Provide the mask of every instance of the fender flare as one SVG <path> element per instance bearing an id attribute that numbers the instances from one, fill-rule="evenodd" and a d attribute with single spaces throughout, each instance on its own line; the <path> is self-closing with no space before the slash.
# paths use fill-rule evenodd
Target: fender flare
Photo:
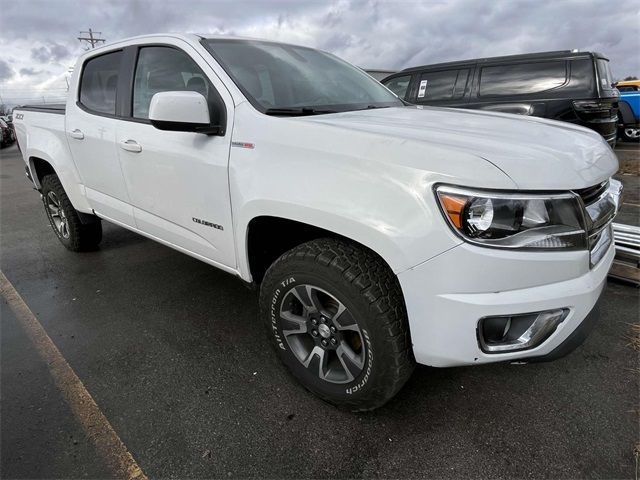
<path id="1" fill-rule="evenodd" d="M 93 214 L 93 210 L 87 201 L 84 190 L 84 186 L 80 180 L 73 164 L 65 167 L 54 160 L 52 156 L 46 152 L 40 149 L 31 147 L 27 149 L 25 156 L 32 179 L 36 189 L 40 190 L 42 187 L 36 171 L 35 162 L 37 158 L 48 163 L 58 177 L 74 208 L 80 213 Z"/>
<path id="2" fill-rule="evenodd" d="M 391 237 L 365 223 L 354 224 L 353 220 L 328 212 L 314 209 L 304 206 L 273 201 L 261 201 L 248 203 L 239 216 L 235 230 L 235 238 L 238 270 L 242 278 L 250 282 L 252 278 L 249 262 L 248 231 L 249 225 L 254 218 L 265 216 L 294 221 L 331 232 L 358 243 L 370 249 L 382 258 L 396 274 L 410 267 L 409 261 L 400 246 L 394 243 Z"/>

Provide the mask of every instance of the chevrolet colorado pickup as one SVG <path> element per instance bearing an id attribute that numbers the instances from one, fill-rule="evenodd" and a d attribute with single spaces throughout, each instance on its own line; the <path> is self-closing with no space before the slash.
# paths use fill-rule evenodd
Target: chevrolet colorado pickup
<path id="1" fill-rule="evenodd" d="M 260 288 L 259 310 L 271 343 L 288 369 L 304 386 L 328 402 L 356 411 L 377 408 L 393 396 L 408 379 L 416 362 L 437 367 L 551 360 L 578 346 L 597 317 L 597 303 L 614 256 L 611 222 L 617 211 L 622 186 L 610 177 L 618 170 L 617 158 L 602 137 L 590 129 L 544 119 L 497 113 L 408 105 L 359 69 L 327 53 L 304 47 L 250 39 L 171 34 L 136 37 L 89 51 L 77 60 L 66 105 L 25 107 L 14 110 L 16 130 L 28 176 L 41 194 L 47 218 L 61 244 L 74 251 L 96 248 L 102 237 L 102 219 L 139 233 L 210 264 Z"/>

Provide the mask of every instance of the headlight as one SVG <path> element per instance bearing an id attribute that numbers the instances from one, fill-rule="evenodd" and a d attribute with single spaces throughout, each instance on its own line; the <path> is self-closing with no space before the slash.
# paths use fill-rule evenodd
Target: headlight
<path id="1" fill-rule="evenodd" d="M 582 212 L 578 199 L 574 194 L 532 194 L 485 192 L 446 186 L 438 186 L 436 193 L 443 212 L 448 222 L 456 233 L 469 242 L 485 246 L 513 249 L 587 249 L 586 236 Z"/>

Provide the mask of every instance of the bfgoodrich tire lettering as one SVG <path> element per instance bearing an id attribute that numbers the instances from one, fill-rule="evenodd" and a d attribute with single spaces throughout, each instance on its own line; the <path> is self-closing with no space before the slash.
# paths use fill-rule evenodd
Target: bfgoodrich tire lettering
<path id="1" fill-rule="evenodd" d="M 383 261 L 373 252 L 341 240 L 321 239 L 303 244 L 282 255 L 268 270 L 261 287 L 260 300 L 260 311 L 268 329 L 268 334 L 280 357 L 291 373 L 307 388 L 328 402 L 357 411 L 377 408 L 394 396 L 410 376 L 414 365 L 404 302 L 397 279 Z"/>
<path id="2" fill-rule="evenodd" d="M 77 212 L 73 207 L 56 174 L 45 175 L 42 181 L 42 199 L 47 216 L 54 232 L 62 244 L 71 251 L 82 251 L 95 249 L 100 242 L 102 237 L 101 220 L 96 216 L 88 223 L 82 223 Z"/>

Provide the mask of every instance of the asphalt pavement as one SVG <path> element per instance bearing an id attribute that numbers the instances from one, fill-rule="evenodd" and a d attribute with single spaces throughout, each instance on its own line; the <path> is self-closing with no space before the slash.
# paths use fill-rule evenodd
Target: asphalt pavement
<path id="1" fill-rule="evenodd" d="M 27 182 L 16 146 L 0 151 L 0 266 L 104 414 L 148 478 L 422 478 L 635 478 L 634 446 L 639 442 L 638 405 L 639 395 L 638 354 L 628 346 L 631 324 L 638 322 L 638 288 L 611 282 L 602 300 L 602 318 L 585 344 L 567 357 L 548 364 L 516 365 L 505 364 L 446 369 L 419 367 L 401 393 L 383 408 L 367 414 L 352 414 L 330 407 L 303 389 L 280 367 L 257 317 L 257 295 L 234 278 L 203 263 L 116 226 L 104 222 L 104 239 L 98 251 L 79 254 L 64 250 L 51 231 L 37 192 Z M 52 378 L 48 367 L 12 311 L 2 301 L 0 369 L 1 422 L 0 478 L 104 478 L 112 475 L 68 401 Z"/>

